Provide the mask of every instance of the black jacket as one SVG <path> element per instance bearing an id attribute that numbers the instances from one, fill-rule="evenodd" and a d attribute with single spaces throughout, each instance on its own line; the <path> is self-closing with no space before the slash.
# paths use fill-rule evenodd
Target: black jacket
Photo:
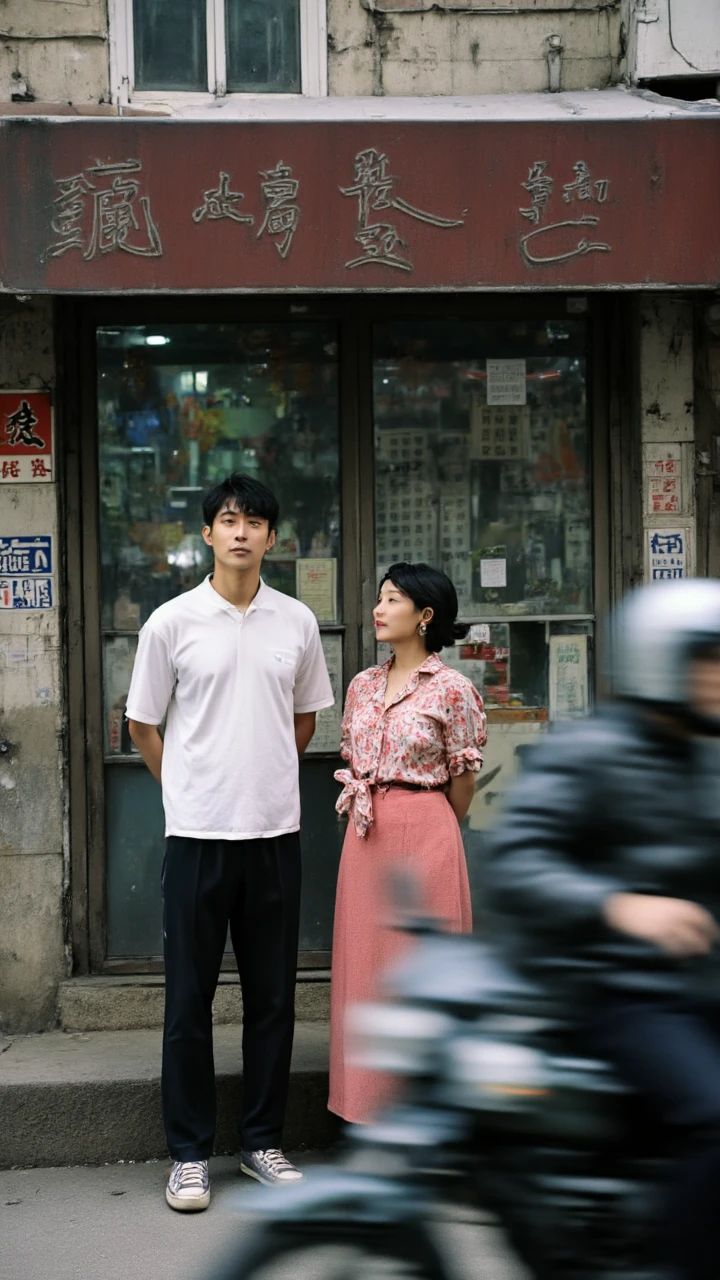
<path id="1" fill-rule="evenodd" d="M 715 744 L 666 735 L 640 708 L 627 703 L 553 734 L 530 752 L 530 761 L 509 798 L 508 810 L 493 835 L 487 871 L 489 903 L 499 924 L 499 935 L 516 959 L 539 980 L 581 979 L 637 993 L 720 994 L 720 956 L 683 963 L 667 957 L 659 949 L 611 930 L 602 920 L 602 904 L 611 893 L 621 891 L 680 897 L 705 905 L 720 921 L 720 750 Z"/>

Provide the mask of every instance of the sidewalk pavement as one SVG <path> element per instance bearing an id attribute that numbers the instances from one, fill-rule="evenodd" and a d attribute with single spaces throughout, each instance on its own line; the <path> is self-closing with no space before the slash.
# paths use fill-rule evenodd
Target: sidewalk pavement
<path id="1" fill-rule="evenodd" d="M 0 1274 L 3 1280 L 141 1280 L 210 1280 L 212 1261 L 251 1228 L 253 1222 L 243 1210 L 243 1201 L 257 1184 L 239 1174 L 235 1158 L 216 1158 L 210 1163 L 213 1199 L 207 1212 L 179 1215 L 168 1208 L 163 1195 L 169 1167 L 167 1161 L 82 1168 L 47 1168 L 0 1171 Z M 509 1255 L 500 1232 L 481 1214 L 459 1209 L 438 1229 L 458 1280 L 529 1280 L 526 1271 Z M 312 1255 L 285 1280 L 332 1280 L 332 1271 L 323 1270 L 320 1256 Z M 306 1169 L 320 1158 L 317 1153 L 294 1152 L 291 1158 Z M 267 1195 L 282 1195 L 282 1191 L 268 1188 Z"/>

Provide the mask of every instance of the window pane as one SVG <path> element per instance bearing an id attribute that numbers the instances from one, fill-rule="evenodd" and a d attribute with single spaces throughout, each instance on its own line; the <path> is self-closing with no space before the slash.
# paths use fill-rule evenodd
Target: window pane
<path id="1" fill-rule="evenodd" d="M 591 511 L 583 322 L 530 323 L 413 323 L 377 326 L 375 366 L 376 531 L 378 573 L 399 559 L 424 560 L 445 570 L 455 582 L 464 618 L 527 617 L 592 612 Z"/>
<path id="2" fill-rule="evenodd" d="M 395 560 L 424 561 L 445 571 L 456 585 L 462 619 L 475 621 L 466 642 L 444 652 L 442 659 L 465 673 L 483 696 L 494 726 L 540 726 L 550 719 L 570 718 L 588 713 L 592 621 L 574 621 L 574 617 L 592 614 L 591 504 L 583 322 L 410 323 L 378 326 L 375 335 L 374 392 L 376 497 L 376 556 L 378 581 Z"/>
<path id="3" fill-rule="evenodd" d="M 226 25 L 228 90 L 238 92 L 246 91 L 300 93 L 300 64 L 299 0 L 226 0 Z"/>
<path id="4" fill-rule="evenodd" d="M 135 88 L 139 90 L 175 90 L 208 91 L 206 40 L 206 0 L 133 0 Z"/>
<path id="5" fill-rule="evenodd" d="M 179 325 L 101 329 L 98 334 L 98 391 L 101 528 L 102 626 L 104 635 L 105 749 L 109 755 L 133 754 L 122 719 L 134 652 L 134 635 L 157 606 L 199 583 L 212 567 L 212 557 L 202 538 L 201 497 L 208 488 L 234 470 L 254 475 L 269 485 L 277 495 L 281 511 L 276 546 L 264 562 L 263 577 L 273 587 L 305 600 L 324 624 L 341 621 L 337 343 L 335 327 L 321 324 L 246 325 Z"/>

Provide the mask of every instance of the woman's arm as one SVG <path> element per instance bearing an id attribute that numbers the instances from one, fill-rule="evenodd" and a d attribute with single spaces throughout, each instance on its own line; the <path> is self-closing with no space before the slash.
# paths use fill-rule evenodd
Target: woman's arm
<path id="1" fill-rule="evenodd" d="M 469 810 L 474 794 L 477 774 L 471 770 L 467 770 L 451 779 L 448 795 L 448 799 L 459 824 L 463 821 Z"/>

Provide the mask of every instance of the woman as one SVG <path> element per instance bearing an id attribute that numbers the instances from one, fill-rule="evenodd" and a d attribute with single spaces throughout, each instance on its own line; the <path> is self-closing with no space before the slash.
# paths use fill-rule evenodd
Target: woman
<path id="1" fill-rule="evenodd" d="M 347 1006 L 376 996 L 383 973 L 405 943 L 402 936 L 388 928 L 387 880 L 392 867 L 406 869 L 419 884 L 424 909 L 456 933 L 472 931 L 468 876 L 459 825 L 470 806 L 486 740 L 486 722 L 481 699 L 468 679 L 441 662 L 437 653 L 465 631 L 455 625 L 458 608 L 456 592 L 448 576 L 423 564 L 398 563 L 391 567 L 382 582 L 374 615 L 377 639 L 392 646 L 393 658 L 356 676 L 349 686 L 343 721 L 341 753 L 351 766 L 334 774 L 345 785 L 337 804 L 338 812 L 350 814 L 338 879 L 332 965 L 330 1083 L 329 1109 L 350 1122 L 365 1121 L 388 1096 L 388 1082 L 374 1073 L 350 1065 L 344 1053 L 344 1023 Z"/>

